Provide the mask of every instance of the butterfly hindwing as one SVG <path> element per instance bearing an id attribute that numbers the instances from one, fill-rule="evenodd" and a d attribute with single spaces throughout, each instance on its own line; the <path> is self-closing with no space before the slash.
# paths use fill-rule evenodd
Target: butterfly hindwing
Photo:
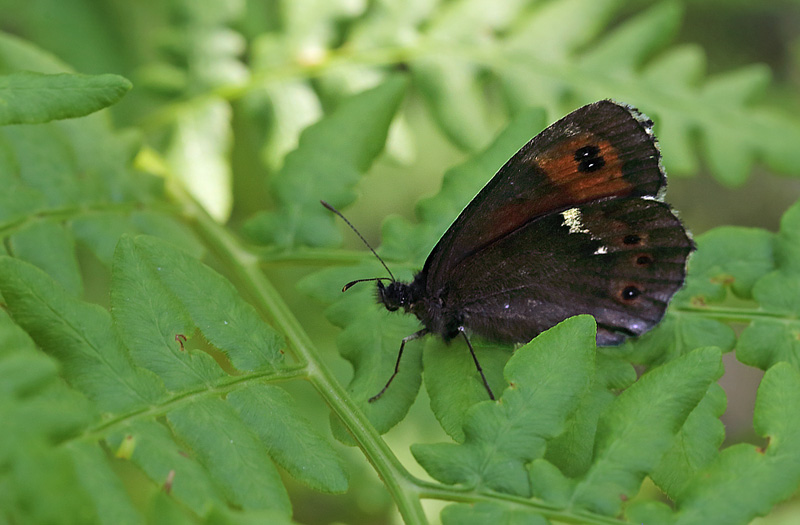
<path id="1" fill-rule="evenodd" d="M 598 343 L 617 344 L 627 336 L 643 334 L 662 318 L 671 297 L 682 286 L 685 276 L 685 260 L 694 245 L 667 204 L 653 200 L 631 197 L 593 202 L 544 216 L 468 257 L 450 271 L 444 287 L 443 302 L 461 317 L 460 322 L 493 341 L 524 342 L 568 317 L 579 314 L 592 314 L 598 322 Z"/>

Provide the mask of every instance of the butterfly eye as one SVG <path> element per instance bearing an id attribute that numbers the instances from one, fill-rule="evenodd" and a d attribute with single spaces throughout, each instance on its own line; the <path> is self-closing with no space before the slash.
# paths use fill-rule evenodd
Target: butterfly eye
<path id="1" fill-rule="evenodd" d="M 621 298 L 626 301 L 631 301 L 635 299 L 642 294 L 641 290 L 635 286 L 629 285 L 624 288 L 621 292 Z"/>
<path id="2" fill-rule="evenodd" d="M 640 266 L 646 266 L 652 263 L 653 261 L 652 257 L 646 254 L 641 254 L 636 257 L 636 264 Z"/>
<path id="3" fill-rule="evenodd" d="M 600 155 L 600 148 L 594 145 L 588 145 L 575 150 L 574 159 L 578 164 L 578 170 L 581 172 L 593 172 L 602 169 L 605 165 L 605 161 L 602 155 Z"/>

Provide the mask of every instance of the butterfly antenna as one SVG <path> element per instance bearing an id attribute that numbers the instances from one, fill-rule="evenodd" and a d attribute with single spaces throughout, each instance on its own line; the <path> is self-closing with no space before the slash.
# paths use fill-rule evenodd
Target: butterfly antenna
<path id="1" fill-rule="evenodd" d="M 391 279 L 384 278 L 362 279 L 350 282 L 342 289 L 345 291 L 354 284 L 365 281 L 382 280 L 390 280 L 393 282 L 397 281 L 391 271 L 384 261 L 355 227 L 345 216 L 331 205 L 323 200 L 319 201 L 323 206 L 337 215 L 349 226 L 376 257 L 387 271 L 391 278 Z"/>
<path id="2" fill-rule="evenodd" d="M 342 288 L 342 292 L 346 292 L 349 288 L 358 283 L 363 282 L 375 281 L 379 281 L 386 280 L 390 281 L 394 280 L 389 278 L 383 277 L 379 277 L 377 278 L 367 278 L 354 280 L 348 283 Z"/>

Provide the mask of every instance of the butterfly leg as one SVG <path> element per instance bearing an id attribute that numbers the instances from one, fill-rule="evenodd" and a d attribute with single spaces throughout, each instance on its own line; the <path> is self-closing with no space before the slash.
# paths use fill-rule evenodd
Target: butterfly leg
<path id="1" fill-rule="evenodd" d="M 472 346 L 463 327 L 459 327 L 459 331 L 464 338 L 467 344 L 477 369 L 482 379 L 485 388 L 491 400 L 496 400 L 486 378 Z"/>
<path id="2" fill-rule="evenodd" d="M 410 341 L 418 339 L 424 336 L 428 333 L 428 329 L 423 329 L 402 339 L 395 366 L 393 373 L 385 385 L 379 393 L 369 398 L 368 402 L 372 403 L 380 398 L 388 388 L 391 383 L 398 374 L 400 362 L 403 352 L 405 344 Z"/>

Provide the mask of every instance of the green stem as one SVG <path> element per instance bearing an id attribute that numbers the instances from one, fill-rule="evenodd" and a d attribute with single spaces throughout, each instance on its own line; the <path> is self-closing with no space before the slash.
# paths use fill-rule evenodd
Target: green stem
<path id="1" fill-rule="evenodd" d="M 416 484 L 421 498 L 472 504 L 480 502 L 498 504 L 508 508 L 514 508 L 539 515 L 549 520 L 558 522 L 600 525 L 620 525 L 626 523 L 625 521 L 580 510 L 565 509 L 542 501 L 509 494 L 491 491 L 483 491 L 466 488 L 460 489 L 456 486 L 449 486 L 417 480 Z"/>
<path id="2" fill-rule="evenodd" d="M 212 219 L 189 196 L 181 195 L 185 211 L 195 222 L 197 231 L 215 254 L 231 272 L 231 276 L 243 290 L 249 290 L 252 294 L 257 308 L 277 326 L 281 328 L 295 355 L 305 368 L 309 380 L 349 431 L 379 475 L 396 503 L 406 524 L 427 524 L 414 479 L 405 469 L 363 413 L 358 408 L 319 356 L 312 342 L 281 297 L 259 268 L 259 259 L 245 249 L 221 226 Z"/>
<path id="3" fill-rule="evenodd" d="M 307 376 L 307 371 L 305 367 L 293 367 L 278 371 L 256 372 L 240 375 L 227 377 L 212 385 L 204 385 L 192 390 L 183 392 L 168 398 L 157 404 L 122 414 L 88 429 L 73 439 L 88 441 L 96 441 L 118 430 L 123 429 L 137 420 L 152 420 L 167 413 L 187 404 L 195 403 L 198 398 L 209 397 L 220 397 L 232 391 L 237 390 L 250 383 L 256 383 L 284 381 Z"/>
<path id="4" fill-rule="evenodd" d="M 699 316 L 730 322 L 751 322 L 757 319 L 769 319 L 778 320 L 786 322 L 797 322 L 797 316 L 781 312 L 776 312 L 768 311 L 758 308 L 748 308 L 717 306 L 682 306 L 675 308 L 675 311 L 683 313 L 701 315 Z"/>

